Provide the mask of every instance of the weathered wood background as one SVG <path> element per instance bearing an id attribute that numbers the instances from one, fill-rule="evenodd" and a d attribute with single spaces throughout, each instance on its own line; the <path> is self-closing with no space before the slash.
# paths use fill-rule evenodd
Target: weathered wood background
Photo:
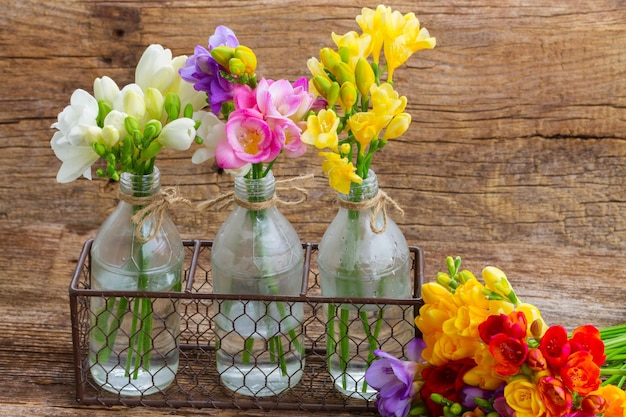
<path id="1" fill-rule="evenodd" d="M 428 278 L 444 268 L 445 255 L 462 255 L 466 266 L 477 274 L 489 263 L 504 269 L 523 299 L 539 306 L 550 323 L 561 323 L 570 328 L 587 321 L 603 326 L 626 321 L 626 181 L 626 4 L 621 0 L 423 0 L 386 3 L 403 12 L 413 11 L 437 39 L 437 49 L 417 53 L 396 75 L 396 88 L 407 97 L 413 122 L 411 130 L 375 157 L 374 167 L 382 187 L 406 210 L 404 217 L 391 213 L 411 243 L 425 249 Z M 178 54 L 191 54 L 196 44 L 204 45 L 218 24 L 228 25 L 259 57 L 259 75 L 273 79 L 307 77 L 306 60 L 331 43 L 330 33 L 358 30 L 354 18 L 363 6 L 377 6 L 363 1 L 150 1 L 0 0 L 0 383 L 0 414 L 10 416 L 138 415 L 261 415 L 214 410 L 79 409 L 74 400 L 67 286 L 83 242 L 92 235 L 116 203 L 116 187 L 101 180 L 56 184 L 55 176 L 60 164 L 50 149 L 51 126 L 77 87 L 91 91 L 94 78 L 109 75 L 122 85 L 133 81 L 134 68 L 146 46 L 158 42 Z M 317 175 L 308 185 L 310 200 L 298 208 L 282 209 L 305 241 L 318 241 L 336 210 L 335 197 L 321 171 L 319 158 L 313 150 L 298 160 L 281 160 L 275 167 L 276 176 Z M 233 179 L 218 172 L 214 164 L 192 165 L 190 153 L 165 153 L 158 161 L 165 185 L 177 184 L 186 197 L 198 202 L 231 189 Z M 228 213 L 181 209 L 172 215 L 185 237 L 211 239 Z"/>

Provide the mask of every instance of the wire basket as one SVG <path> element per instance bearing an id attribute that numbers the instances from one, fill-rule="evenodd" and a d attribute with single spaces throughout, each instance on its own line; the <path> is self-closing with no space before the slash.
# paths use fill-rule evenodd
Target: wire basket
<path id="1" fill-rule="evenodd" d="M 210 260 L 211 240 L 185 240 L 186 261 L 182 292 L 144 292 L 92 290 L 90 284 L 90 251 L 92 240 L 88 240 L 84 245 L 69 288 L 72 329 L 73 353 L 77 401 L 85 405 L 213 408 L 230 409 L 259 409 L 263 410 L 282 409 L 342 411 L 375 411 L 374 402 L 345 396 L 336 391 L 327 368 L 326 351 L 326 323 L 322 307 L 328 303 L 351 304 L 357 309 L 366 304 L 382 307 L 393 305 L 399 306 L 406 312 L 405 317 L 415 317 L 422 302 L 420 296 L 424 273 L 424 255 L 420 247 L 410 247 L 413 282 L 413 298 L 399 299 L 322 297 L 316 264 L 317 244 L 304 243 L 303 287 L 300 296 L 288 296 L 219 294 L 213 292 Z M 180 357 L 178 369 L 174 382 L 166 389 L 146 396 L 130 397 L 105 391 L 91 379 L 89 364 L 90 301 L 92 297 L 116 297 L 164 299 L 176 304 L 181 324 L 179 340 Z M 226 300 L 255 301 L 280 301 L 290 305 L 301 302 L 304 307 L 304 318 L 305 364 L 301 381 L 292 388 L 272 397 L 254 397 L 239 395 L 221 385 L 216 365 L 214 325 L 215 313 Z"/>

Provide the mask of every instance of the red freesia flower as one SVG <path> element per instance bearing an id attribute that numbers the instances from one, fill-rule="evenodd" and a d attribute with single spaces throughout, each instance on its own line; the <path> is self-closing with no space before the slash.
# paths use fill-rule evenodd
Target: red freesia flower
<path id="1" fill-rule="evenodd" d="M 570 343 L 573 352 L 582 351 L 586 351 L 591 354 L 596 365 L 601 366 L 605 363 L 606 359 L 604 343 L 601 339 L 599 330 L 595 327 L 590 325 L 584 325 L 586 326 L 581 326 L 574 330 Z"/>
<path id="2" fill-rule="evenodd" d="M 497 362 L 495 369 L 499 374 L 507 376 L 515 374 L 519 372 L 521 366 L 526 360 L 528 352 L 528 346 L 524 340 L 511 337 L 503 333 L 500 333 L 491 338 L 489 345 L 489 349 L 494 358 Z"/>
<path id="3" fill-rule="evenodd" d="M 431 400 L 431 394 L 436 393 L 441 395 L 453 402 L 460 402 L 459 394 L 464 385 L 463 378 L 466 372 L 476 366 L 474 360 L 469 358 L 449 362 L 440 366 L 431 366 L 424 369 L 421 376 L 425 383 L 420 392 L 420 396 L 427 406 L 430 417 L 438 417 L 443 415 L 443 407 L 435 403 Z"/>
<path id="4" fill-rule="evenodd" d="M 596 415 L 604 413 L 608 406 L 608 402 L 603 396 L 591 394 L 583 398 L 581 402 L 581 409 L 591 414 Z"/>
<path id="5" fill-rule="evenodd" d="M 514 338 L 519 339 L 525 339 L 527 332 L 527 321 L 526 317 L 522 312 L 514 311 L 509 314 L 504 322 L 505 330 L 506 334 Z"/>
<path id="6" fill-rule="evenodd" d="M 548 415 L 556 417 L 561 417 L 571 411 L 572 403 L 572 396 L 570 392 L 559 379 L 549 376 L 539 378 L 538 384 L 538 388 L 541 398 L 549 412 Z"/>
<path id="7" fill-rule="evenodd" d="M 505 321 L 507 316 L 503 314 L 498 315 L 492 315 L 488 316 L 486 320 L 478 326 L 479 334 L 481 339 L 484 343 L 489 344 L 491 338 L 500 333 L 504 333 L 505 329 Z"/>
<path id="8" fill-rule="evenodd" d="M 593 356 L 588 352 L 584 351 L 579 351 L 571 354 L 560 370 L 560 375 L 563 382 L 567 388 L 576 392 L 581 395 L 586 395 L 599 388 L 601 382 L 599 378 L 600 376 L 600 369 L 593 360 Z"/>
<path id="9" fill-rule="evenodd" d="M 557 373 L 568 358 L 571 352 L 571 347 L 569 343 L 566 329 L 562 326 L 550 326 L 542 338 L 539 347 L 550 367 Z"/>
<path id="10" fill-rule="evenodd" d="M 541 351 L 537 348 L 533 348 L 529 350 L 527 357 L 527 364 L 533 372 L 538 372 L 543 371 L 547 369 L 548 365 Z"/>

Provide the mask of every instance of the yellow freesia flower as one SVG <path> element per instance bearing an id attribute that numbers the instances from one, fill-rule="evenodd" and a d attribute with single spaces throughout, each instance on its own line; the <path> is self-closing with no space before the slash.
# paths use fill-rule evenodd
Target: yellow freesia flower
<path id="1" fill-rule="evenodd" d="M 608 417 L 626 417 L 626 392 L 615 385 L 605 385 L 607 386 L 602 386 L 597 390 L 590 393 L 590 395 L 599 395 L 606 399 L 608 403 L 608 408 L 604 412 L 603 416 Z"/>
<path id="2" fill-rule="evenodd" d="M 304 143 L 315 146 L 316 148 L 321 149 L 327 148 L 336 151 L 338 146 L 338 134 L 337 130 L 339 125 L 339 119 L 334 111 L 322 109 L 317 115 L 312 115 L 307 118 L 307 128 L 302 134 L 301 139 Z"/>
<path id="3" fill-rule="evenodd" d="M 329 183 L 332 188 L 343 194 L 349 194 L 351 183 L 354 182 L 358 184 L 362 184 L 362 178 L 355 173 L 356 169 L 348 159 L 333 152 L 321 152 L 318 154 L 326 159 L 322 163 L 322 169 L 329 177 Z"/>
<path id="4" fill-rule="evenodd" d="M 360 35 L 354 31 L 350 31 L 343 35 L 339 35 L 333 32 L 331 35 L 338 49 L 345 48 L 348 52 L 348 57 L 347 64 L 354 70 L 359 59 L 367 58 L 371 52 L 371 35 L 365 34 Z"/>
<path id="5" fill-rule="evenodd" d="M 413 13 L 406 15 L 396 23 L 391 24 L 388 32 L 396 31 L 400 31 L 400 34 L 387 38 L 384 44 L 384 54 L 388 69 L 388 82 L 393 82 L 393 72 L 408 60 L 413 53 L 423 49 L 433 49 L 436 45 L 436 38 L 430 36 L 429 31 L 425 28 L 420 28 L 420 23 Z"/>
<path id="6" fill-rule="evenodd" d="M 543 416 L 546 412 L 545 405 L 541 399 L 536 385 L 525 379 L 515 379 L 507 383 L 504 390 L 504 395 L 507 403 L 516 413 L 516 417 L 532 417 Z"/>
<path id="7" fill-rule="evenodd" d="M 407 103 L 407 98 L 404 96 L 399 96 L 398 92 L 394 90 L 392 85 L 388 83 L 383 83 L 380 85 L 373 85 L 370 90 L 372 105 L 372 112 L 380 116 L 388 116 L 387 125 L 393 117 L 401 113 L 405 110 Z"/>
<path id="8" fill-rule="evenodd" d="M 379 4 L 375 10 L 368 8 L 363 8 L 360 15 L 356 17 L 356 21 L 360 27 L 363 33 L 369 35 L 371 39 L 370 49 L 374 63 L 379 65 L 380 53 L 383 47 L 384 40 L 385 20 L 387 14 L 391 13 L 391 8 Z"/>
<path id="9" fill-rule="evenodd" d="M 433 348 L 433 354 L 429 361 L 435 365 L 447 363 L 449 361 L 454 360 L 458 360 L 472 357 L 479 345 L 477 338 L 468 338 L 457 335 L 450 335 L 445 333 L 440 334 Z"/>
<path id="10" fill-rule="evenodd" d="M 348 126 L 354 137 L 361 145 L 361 153 L 364 154 L 371 141 L 377 138 L 381 130 L 384 126 L 387 116 L 378 116 L 373 112 L 359 112 L 352 115 L 348 120 Z"/>

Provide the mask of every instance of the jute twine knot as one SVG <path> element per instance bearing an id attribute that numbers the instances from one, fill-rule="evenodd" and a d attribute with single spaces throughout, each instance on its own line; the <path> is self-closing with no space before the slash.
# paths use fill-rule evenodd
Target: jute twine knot
<path id="1" fill-rule="evenodd" d="M 265 209 L 278 204 L 289 206 L 300 204 L 308 200 L 308 190 L 297 186 L 278 186 L 281 185 L 290 184 L 297 181 L 307 180 L 313 178 L 313 174 L 309 174 L 302 176 L 275 181 L 275 191 L 271 198 L 265 201 L 253 202 L 237 197 L 234 191 L 223 194 L 213 199 L 202 202 L 198 204 L 197 209 L 203 211 L 215 206 L 217 210 L 221 210 L 234 203 L 248 210 L 252 210 L 256 211 Z M 296 191 L 300 193 L 300 199 L 289 201 L 279 198 L 277 194 L 282 191 Z"/>
<path id="2" fill-rule="evenodd" d="M 191 207 L 190 201 L 180 195 L 176 187 L 167 187 L 162 189 L 159 193 L 150 196 L 140 197 L 130 195 L 123 193 L 119 193 L 119 198 L 123 201 L 135 206 L 145 206 L 136 212 L 131 219 L 135 226 L 135 236 L 140 243 L 147 242 L 155 237 L 162 224 L 164 213 L 171 206 L 177 204 L 184 204 Z M 141 231 L 145 224 L 152 219 L 156 219 L 156 223 L 147 237 L 142 236 Z"/>
<path id="3" fill-rule="evenodd" d="M 370 218 L 370 229 L 377 234 L 382 234 L 387 229 L 387 218 L 386 203 L 388 202 L 402 215 L 404 215 L 404 210 L 385 192 L 379 189 L 377 194 L 374 198 L 358 202 L 345 201 L 340 199 L 339 202 L 340 207 L 350 210 L 358 211 L 370 208 L 373 208 Z M 376 227 L 375 222 L 379 213 L 381 213 L 383 218 L 383 224 L 380 229 Z"/>

